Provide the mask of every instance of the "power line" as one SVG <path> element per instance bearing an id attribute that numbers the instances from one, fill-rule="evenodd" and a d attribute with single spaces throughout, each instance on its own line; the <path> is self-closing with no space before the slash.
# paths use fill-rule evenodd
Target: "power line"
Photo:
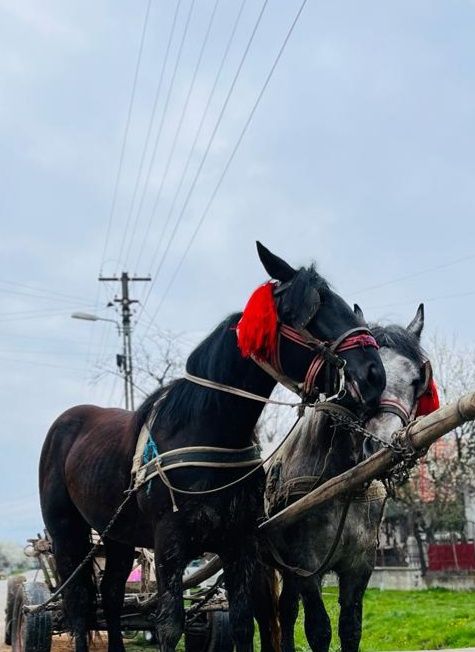
<path id="1" fill-rule="evenodd" d="M 83 305 L 90 305 L 90 302 L 83 300 L 60 298 L 62 297 L 49 296 L 41 294 L 37 294 L 2 288 L 0 286 L 0 293 L 8 294 L 12 294 L 18 296 L 26 297 L 37 300 L 45 300 L 49 302 L 57 302 L 70 305 L 74 304 L 75 306 L 79 303 Z M 30 303 L 29 301 L 24 303 Z"/>
<path id="2" fill-rule="evenodd" d="M 475 254 L 470 254 L 449 262 L 426 268 L 422 270 L 387 281 L 367 287 L 357 291 L 353 291 L 354 294 L 361 294 L 361 293 L 384 287 L 417 277 L 433 271 L 437 271 L 475 258 Z"/>
<path id="3" fill-rule="evenodd" d="M 434 302 L 436 301 L 449 299 L 460 298 L 475 295 L 475 291 L 467 291 L 467 292 L 442 295 L 435 296 L 430 298 L 424 299 L 424 303 Z M 368 309 L 380 309 L 400 306 L 412 304 L 420 302 L 420 297 L 415 299 L 407 300 L 399 302 L 388 304 L 376 306 L 369 306 Z"/>
<path id="4" fill-rule="evenodd" d="M 43 309 L 45 310 L 32 311 L 34 310 L 26 311 L 21 311 L 9 313 L 3 313 L 7 315 L 5 319 L 3 314 L 0 317 L 0 322 L 4 323 L 8 322 L 29 320 L 33 319 L 37 319 L 50 318 L 60 316 L 69 315 L 71 310 L 64 310 L 58 311 L 58 309 Z"/>
<path id="5" fill-rule="evenodd" d="M 4 362 L 22 363 L 32 365 L 38 366 L 42 366 L 54 368 L 67 369 L 70 371 L 78 372 L 82 372 L 84 370 L 81 368 L 77 368 L 66 365 L 61 365 L 50 363 L 34 360 L 28 360 L 17 358 L 4 357 L 0 357 L 0 359 Z"/>
<path id="6" fill-rule="evenodd" d="M 84 303 L 86 300 L 77 296 L 64 293 L 36 286 L 32 286 L 27 284 L 5 280 L 0 279 L 0 283 L 6 285 L 28 289 L 34 292 L 38 292 L 44 295 L 51 295 L 59 297 L 64 299 L 68 299 Z M 21 294 L 21 292 L 0 288 L 0 291 L 13 293 L 17 294 Z M 35 295 L 27 295 L 30 296 L 37 296 Z"/>
<path id="7" fill-rule="evenodd" d="M 147 236 L 159 205 L 165 183 L 168 177 L 178 141 L 189 105 L 203 57 L 209 38 L 212 27 L 220 0 L 215 0 L 214 6 L 211 12 L 207 27 L 199 52 L 185 100 L 175 131 L 163 174 L 162 173 L 160 183 L 150 215 L 147 230 Z M 132 241 L 130 238 L 128 250 L 126 257 L 126 266 L 129 257 Z M 134 234 L 137 223 L 137 219 L 134 226 Z"/>
<path id="8" fill-rule="evenodd" d="M 178 0 L 173 17 L 169 35 L 161 68 L 153 102 L 152 109 L 148 125 L 145 139 L 133 192 L 121 245 L 119 259 L 118 263 L 120 264 L 120 260 L 130 222 L 135 206 L 137 195 L 141 180 L 154 123 L 159 100 L 162 90 L 165 71 L 168 63 L 171 47 L 175 31 L 177 19 L 182 0 Z M 140 212 L 141 211 L 137 211 L 134 222 L 133 233 L 134 235 Z"/>
<path id="9" fill-rule="evenodd" d="M 106 232 L 104 245 L 100 267 L 101 272 L 105 259 L 112 226 L 113 218 L 117 201 L 118 191 L 121 177 L 131 118 L 135 97 L 138 77 L 142 56 L 152 0 L 148 0 L 143 26 L 141 34 L 139 48 L 133 80 L 131 94 L 129 102 L 125 126 L 120 153 L 118 166 L 114 184 L 112 200 Z"/>
<path id="10" fill-rule="evenodd" d="M 223 69 L 226 61 L 244 9 L 247 0 L 242 0 L 223 54 L 210 92 L 205 106 L 183 169 L 165 221 L 162 227 L 155 250 L 152 256 L 152 265 L 158 254 L 165 234 L 169 224 L 185 179 L 207 116 Z M 152 222 L 152 220 L 150 220 L 144 235 L 137 259 L 136 268 L 143 255 Z"/>
<path id="11" fill-rule="evenodd" d="M 164 261 L 190 200 L 195 188 L 219 127 L 240 74 L 261 21 L 269 0 L 264 0 L 261 8 L 244 51 L 223 104 L 217 120 L 209 139 L 203 155 L 196 171 L 182 207 L 164 252 L 153 276 L 153 280 L 149 287 L 148 293 L 142 303 L 142 308 L 147 303 Z"/>
<path id="12" fill-rule="evenodd" d="M 277 66 L 288 42 L 308 0 L 303 0 L 293 20 L 281 46 L 277 54 L 261 89 L 231 153 L 227 161 L 215 187 L 204 209 L 196 227 L 183 253 L 167 286 L 160 302 L 153 316 L 154 322 L 167 296 L 169 291 L 175 280 L 195 240 L 197 235 L 207 216 L 210 208 L 216 196 L 230 166 L 244 137 L 261 100 Z"/>
<path id="13" fill-rule="evenodd" d="M 155 140 L 148 168 L 145 182 L 143 188 L 137 212 L 137 220 L 139 218 L 147 192 L 158 148 L 160 142 L 164 124 L 168 109 L 170 100 L 175 82 L 176 76 L 179 66 L 191 18 L 192 11 L 196 0 L 191 1 L 178 51 L 170 84 L 168 90 L 158 131 Z M 125 234 L 122 240 L 122 246 L 125 242 Z"/>

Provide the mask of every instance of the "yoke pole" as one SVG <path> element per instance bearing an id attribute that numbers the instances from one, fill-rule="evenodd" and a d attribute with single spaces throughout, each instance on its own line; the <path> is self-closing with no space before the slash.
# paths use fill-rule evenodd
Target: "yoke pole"
<path id="1" fill-rule="evenodd" d="M 259 532 L 263 535 L 267 535 L 278 527 L 284 528 L 295 523 L 306 515 L 312 508 L 348 491 L 360 488 L 363 483 L 376 477 L 388 468 L 397 463 L 399 458 L 395 452 L 390 449 L 381 449 L 363 462 L 343 473 L 327 481 L 295 502 L 274 515 L 259 526 Z M 408 438 L 412 447 L 416 450 L 425 449 L 438 439 L 449 432 L 467 421 L 475 419 L 475 391 L 464 395 L 454 403 L 445 406 L 426 416 L 420 418 L 403 429 L 403 435 Z"/>

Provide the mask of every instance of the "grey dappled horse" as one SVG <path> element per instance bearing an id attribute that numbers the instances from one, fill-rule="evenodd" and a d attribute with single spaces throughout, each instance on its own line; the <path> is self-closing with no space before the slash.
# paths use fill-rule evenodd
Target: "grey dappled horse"
<path id="1" fill-rule="evenodd" d="M 363 597 L 375 564 L 378 535 L 385 499 L 383 483 L 373 482 L 366 491 L 335 499 L 315 508 L 298 522 L 273 536 L 270 545 L 275 564 L 282 574 L 283 584 L 278 604 L 282 652 L 294 652 L 294 628 L 301 596 L 305 615 L 305 633 L 312 652 L 328 652 L 331 640 L 331 624 L 321 596 L 321 583 L 324 574 L 332 569 L 339 577 L 339 634 L 342 652 L 357 652 L 361 637 L 362 605 Z M 347 427 L 334 424 L 325 413 L 308 410 L 304 419 L 276 456 L 268 473 L 266 493 L 271 514 L 281 509 L 304 493 L 353 466 L 375 451 L 375 445 Z M 387 380 L 382 402 L 399 406 L 397 410 L 378 413 L 365 427 L 387 441 L 402 425 L 403 415 L 413 415 L 420 391 L 426 381 L 425 357 L 420 346 L 420 337 L 424 323 L 424 311 L 421 303 L 413 320 L 406 329 L 399 326 L 372 326 L 372 331 L 379 345 Z M 256 617 L 259 623 L 263 651 L 276 650 L 275 635 L 278 628 L 271 620 L 277 616 L 277 608 L 261 611 L 256 606 Z M 271 598 L 270 587 L 277 585 L 268 576 L 257 591 L 267 591 L 267 603 L 262 592 L 255 604 L 270 604 Z M 355 305 L 355 311 L 363 319 L 361 311 Z"/>

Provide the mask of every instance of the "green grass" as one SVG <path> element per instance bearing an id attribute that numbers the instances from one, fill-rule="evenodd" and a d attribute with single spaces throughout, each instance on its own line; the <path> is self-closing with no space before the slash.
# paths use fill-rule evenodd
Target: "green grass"
<path id="1" fill-rule="evenodd" d="M 475 592 L 457 592 L 440 589 L 420 591 L 397 591 L 370 589 L 365 594 L 364 606 L 363 633 L 361 647 L 361 652 L 374 652 L 472 647 L 475 641 Z M 337 627 L 338 609 L 336 589 L 324 588 L 325 603 L 332 622 L 333 636 L 331 651 L 336 652 L 339 648 L 337 637 Z M 303 618 L 301 612 L 296 630 L 296 640 L 299 652 L 308 652 L 303 626 Z"/>
<path id="2" fill-rule="evenodd" d="M 370 589 L 365 593 L 362 643 L 360 652 L 376 652 L 471 647 L 475 642 L 475 592 L 457 592 L 440 589 L 434 589 L 422 591 L 397 591 Z M 332 622 L 333 636 L 331 652 L 337 652 L 339 648 L 337 632 L 338 605 L 336 588 L 324 588 L 324 600 Z M 298 652 L 309 652 L 303 626 L 303 615 L 301 611 L 296 628 L 296 643 Z M 138 648 L 143 652 L 144 648 L 131 641 L 127 646 L 128 652 L 133 652 L 134 648 Z M 260 649 L 256 635 L 256 651 Z M 183 647 L 177 649 L 183 651 Z"/>

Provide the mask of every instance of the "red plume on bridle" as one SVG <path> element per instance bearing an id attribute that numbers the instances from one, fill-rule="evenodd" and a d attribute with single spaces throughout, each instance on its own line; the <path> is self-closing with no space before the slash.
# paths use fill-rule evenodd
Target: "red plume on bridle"
<path id="1" fill-rule="evenodd" d="M 277 308 L 273 294 L 275 282 L 269 281 L 256 289 L 250 297 L 236 328 L 238 346 L 243 357 L 253 356 L 260 360 L 269 360 L 275 352 L 277 344 L 278 321 Z"/>
<path id="2" fill-rule="evenodd" d="M 431 377 L 429 381 L 426 389 L 423 393 L 418 400 L 417 406 L 416 417 L 420 416 L 424 416 L 430 414 L 439 408 L 440 404 L 437 387 L 433 378 Z"/>

